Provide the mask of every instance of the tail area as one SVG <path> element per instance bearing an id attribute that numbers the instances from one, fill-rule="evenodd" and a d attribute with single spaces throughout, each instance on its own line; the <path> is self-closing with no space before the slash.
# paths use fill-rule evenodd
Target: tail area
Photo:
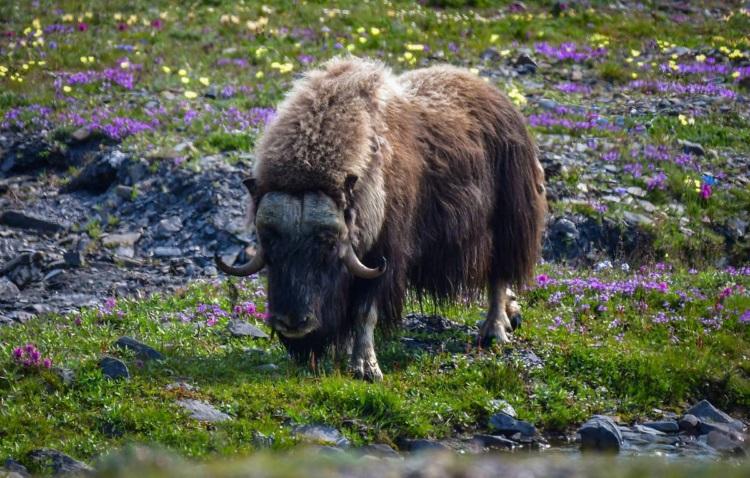
<path id="1" fill-rule="evenodd" d="M 496 201 L 493 222 L 493 259 L 489 279 L 494 282 L 500 281 L 508 285 L 523 286 L 531 277 L 536 263 L 540 255 L 542 235 L 547 207 L 544 185 L 544 171 L 539 162 L 537 147 L 528 132 L 521 115 L 514 110 L 510 115 L 506 107 L 497 119 L 488 151 L 493 157 L 487 158 L 494 164 Z"/>

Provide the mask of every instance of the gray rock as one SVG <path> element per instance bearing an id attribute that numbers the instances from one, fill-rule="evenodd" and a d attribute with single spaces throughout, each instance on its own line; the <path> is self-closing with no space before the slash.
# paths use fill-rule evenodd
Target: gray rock
<path id="1" fill-rule="evenodd" d="M 29 459 L 37 463 L 41 467 L 51 470 L 53 476 L 90 474 L 94 471 L 90 466 L 56 450 L 50 449 L 37 449 L 28 453 Z"/>
<path id="2" fill-rule="evenodd" d="M 631 187 L 626 188 L 626 190 L 630 195 L 635 196 L 641 198 L 646 196 L 647 192 L 643 189 L 639 187 L 635 186 L 631 186 Z"/>
<path id="3" fill-rule="evenodd" d="M 115 194 L 122 199 L 129 201 L 133 198 L 133 194 L 134 188 L 129 186 L 122 185 L 118 185 L 115 189 Z"/>
<path id="4" fill-rule="evenodd" d="M 653 220 L 647 216 L 639 213 L 635 213 L 630 211 L 626 211 L 622 214 L 626 222 L 632 225 L 649 226 L 653 224 Z"/>
<path id="5" fill-rule="evenodd" d="M 623 445 L 623 438 L 619 429 L 611 418 L 603 415 L 595 415 L 582 425 L 578 432 L 581 437 L 581 445 L 584 450 L 615 451 L 619 451 Z"/>
<path id="6" fill-rule="evenodd" d="M 59 367 L 54 367 L 52 370 L 54 374 L 58 376 L 63 384 L 63 385 L 68 386 L 72 385 L 75 380 L 75 375 L 73 370 L 67 368 Z"/>
<path id="7" fill-rule="evenodd" d="M 270 338 L 264 331 L 252 324 L 246 321 L 235 319 L 231 319 L 228 324 L 227 329 L 233 336 L 238 337 Z"/>
<path id="8" fill-rule="evenodd" d="M 132 233 L 110 234 L 102 238 L 102 244 L 106 247 L 116 247 L 123 246 L 130 247 L 134 246 L 137 241 L 141 238 L 141 234 L 137 232 Z"/>
<path id="9" fill-rule="evenodd" d="M 5 277 L 0 277 L 0 301 L 14 301 L 20 295 L 20 291 L 16 284 L 11 281 Z"/>
<path id="10" fill-rule="evenodd" d="M 126 364 L 122 361 L 113 357 L 104 357 L 99 361 L 99 366 L 105 376 L 111 379 L 129 379 L 130 375 Z"/>
<path id="11" fill-rule="evenodd" d="M 665 433 L 676 433 L 680 431 L 680 428 L 678 422 L 674 420 L 659 420 L 661 421 L 647 422 L 643 423 L 643 426 Z"/>
<path id="12" fill-rule="evenodd" d="M 690 408 L 686 413 L 694 416 L 702 422 L 706 421 L 726 424 L 738 431 L 744 431 L 745 425 L 740 421 L 733 418 L 724 412 L 716 408 L 708 400 L 703 400 Z"/>
<path id="13" fill-rule="evenodd" d="M 707 434 L 706 443 L 713 448 L 723 453 L 744 456 L 747 454 L 744 442 L 720 432 L 716 431 L 712 431 Z"/>
<path id="14" fill-rule="evenodd" d="M 311 424 L 307 425 L 298 426 L 293 429 L 293 435 L 300 440 L 304 442 L 325 445 L 330 445 L 340 447 L 348 447 L 350 444 L 349 440 L 345 437 L 336 429 L 332 427 L 324 425 Z"/>
<path id="15" fill-rule="evenodd" d="M 160 237 L 169 237 L 178 232 L 182 230 L 183 226 L 182 220 L 177 216 L 173 216 L 163 219 L 158 223 L 157 230 L 157 235 Z"/>
<path id="16" fill-rule="evenodd" d="M 686 414 L 679 420 L 678 424 L 680 431 L 686 432 L 692 434 L 698 433 L 698 428 L 700 424 L 700 420 L 692 414 Z"/>
<path id="17" fill-rule="evenodd" d="M 2 468 L 0 468 L 0 471 L 6 471 L 10 473 L 15 473 L 17 477 L 21 477 L 26 478 L 31 476 L 26 467 L 20 463 L 10 458 L 9 458 L 4 461 Z M 14 476 L 11 474 L 11 478 Z"/>
<path id="18" fill-rule="evenodd" d="M 185 410 L 190 413 L 190 417 L 198 421 L 209 422 L 213 423 L 226 421 L 232 419 L 229 415 L 220 411 L 208 403 L 202 401 L 191 399 L 183 399 L 176 402 Z"/>
<path id="19" fill-rule="evenodd" d="M 66 265 L 71 268 L 84 267 L 86 266 L 85 254 L 81 251 L 77 250 L 72 250 L 64 253 L 63 256 Z"/>
<path id="20" fill-rule="evenodd" d="M 183 255 L 181 249 L 173 247 L 167 247 L 162 246 L 154 248 L 153 253 L 154 257 L 179 257 Z"/>
<path id="21" fill-rule="evenodd" d="M 523 436 L 528 437 L 532 437 L 536 435 L 536 428 L 530 423 L 516 419 L 511 416 L 504 413 L 498 413 L 490 417 L 489 424 L 492 429 L 505 436 L 510 436 L 519 433 Z"/>
<path id="22" fill-rule="evenodd" d="M 134 351 L 138 357 L 144 360 L 163 360 L 164 356 L 159 352 L 153 348 L 130 337 L 124 336 L 118 339 L 114 344 L 117 347 Z"/>
<path id="23" fill-rule="evenodd" d="M 18 211 L 8 210 L 0 214 L 0 225 L 4 225 L 15 228 L 33 230 L 40 233 L 49 234 L 53 234 L 61 232 L 65 230 L 66 226 L 28 214 Z"/>
<path id="24" fill-rule="evenodd" d="M 510 403 L 505 400 L 501 399 L 492 399 L 489 403 L 490 412 L 495 413 L 500 412 L 505 414 L 511 417 L 516 418 L 517 414 L 515 410 Z"/>

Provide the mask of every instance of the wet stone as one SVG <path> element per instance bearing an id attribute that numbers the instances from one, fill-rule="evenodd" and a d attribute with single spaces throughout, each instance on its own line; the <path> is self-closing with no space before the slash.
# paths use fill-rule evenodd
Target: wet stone
<path id="1" fill-rule="evenodd" d="M 210 404 L 202 401 L 191 399 L 177 400 L 177 404 L 190 413 L 190 417 L 199 421 L 215 423 L 231 420 L 231 417 L 225 413 L 221 412 Z"/>
<path id="2" fill-rule="evenodd" d="M 518 433 L 526 437 L 534 437 L 536 434 L 536 428 L 530 423 L 516 419 L 511 416 L 504 413 L 499 413 L 490 417 L 489 424 L 494 431 L 506 436 L 511 436 Z"/>
<path id="3" fill-rule="evenodd" d="M 686 414 L 679 420 L 678 424 L 680 431 L 681 431 L 693 434 L 697 433 L 700 422 L 698 418 L 691 414 Z"/>
<path id="4" fill-rule="evenodd" d="M 679 424 L 674 420 L 659 420 L 661 421 L 647 422 L 643 423 L 643 426 L 665 433 L 676 433 L 680 431 Z"/>
<path id="5" fill-rule="evenodd" d="M 738 431 L 743 431 L 745 427 L 742 422 L 733 418 L 724 412 L 716 408 L 708 400 L 703 400 L 690 408 L 686 413 L 694 416 L 702 422 L 707 421 L 726 424 Z"/>
<path id="6" fill-rule="evenodd" d="M 581 445 L 584 450 L 615 451 L 619 451 L 623 445 L 623 438 L 619 429 L 611 418 L 603 415 L 595 415 L 579 428 L 579 433 L 581 437 Z"/>
<path id="7" fill-rule="evenodd" d="M 113 357 L 104 357 L 99 361 L 99 366 L 104 376 L 114 380 L 121 379 L 129 379 L 130 375 L 126 364 L 122 361 Z"/>
<path id="8" fill-rule="evenodd" d="M 723 433 L 716 431 L 712 431 L 707 434 L 706 443 L 713 448 L 723 453 L 741 456 L 747 455 L 747 451 L 744 447 L 743 441 L 729 436 Z"/>
<path id="9" fill-rule="evenodd" d="M 134 351 L 139 358 L 145 360 L 163 360 L 164 356 L 159 352 L 153 348 L 130 337 L 122 336 L 113 344 L 117 347 Z"/>
<path id="10" fill-rule="evenodd" d="M 345 437 L 336 429 L 332 427 L 324 425 L 311 424 L 307 425 L 298 426 L 293 429 L 293 435 L 303 442 L 341 447 L 348 447 L 350 444 L 349 440 Z"/>

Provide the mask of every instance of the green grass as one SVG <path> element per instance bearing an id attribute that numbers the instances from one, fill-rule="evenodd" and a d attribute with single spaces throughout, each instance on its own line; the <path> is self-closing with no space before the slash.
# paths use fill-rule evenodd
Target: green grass
<path id="1" fill-rule="evenodd" d="M 22 457 L 31 449 L 48 446 L 87 459 L 127 443 L 155 443 L 187 456 L 235 455 L 253 451 L 252 436 L 258 431 L 276 438 L 274 448 L 287 448 L 295 442 L 291 434 L 291 423 L 325 423 L 339 428 L 356 444 L 379 442 L 396 444 L 400 438 L 451 436 L 485 430 L 492 411 L 489 401 L 502 397 L 514 406 L 522 419 L 530 420 L 547 432 L 568 430 L 594 413 L 613 413 L 625 420 L 648 417 L 654 407 L 676 411 L 702 397 L 743 417 L 750 409 L 750 362 L 745 352 L 750 348 L 750 326 L 738 322 L 738 314 L 750 307 L 750 279 L 709 271 L 697 274 L 652 272 L 651 281 L 670 280 L 667 293 L 639 287 L 632 295 L 614 294 L 606 299 L 594 290 L 576 292 L 574 285 L 555 285 L 533 289 L 524 296 L 524 325 L 515 336 L 514 349 L 532 349 L 544 360 L 544 367 L 531 369 L 499 350 L 478 350 L 467 335 L 457 332 L 418 338 L 442 341 L 450 351 L 436 354 L 411 350 L 395 337 L 379 339 L 378 351 L 386 379 L 373 385 L 351 379 L 344 364 L 326 360 L 317 373 L 291 362 L 276 341 L 233 338 L 224 331 L 225 318 L 211 328 L 177 320 L 177 311 L 194 309 L 199 302 L 231 308 L 225 287 L 199 283 L 178 295 L 117 303 L 120 314 L 89 311 L 78 316 L 41 318 L 20 327 L 0 328 L 0 455 Z M 10 359 L 12 348 L 33 341 L 56 365 L 72 369 L 77 377 L 72 385 L 64 385 L 53 371 L 23 369 Z M 188 418 L 174 402 L 185 397 L 207 400 L 233 417 L 232 421 L 209 426 Z M 144 363 L 112 345 L 121 335 L 131 335 L 165 353 L 165 363 Z M 133 376 L 129 382 L 104 379 L 96 364 L 104 354 L 124 358 Z M 481 303 L 447 307 L 441 312 L 455 320 L 472 324 L 480 320 Z M 604 284 L 637 278 L 613 271 L 596 276 Z M 664 325 L 653 321 L 656 313 L 671 310 L 682 318 Z M 709 310 L 724 287 L 733 287 L 733 294 L 722 300 L 723 312 Z M 709 330 L 700 320 L 720 313 L 723 318 L 721 329 Z M 577 277 L 573 270 L 557 269 L 550 274 L 559 280 Z M 253 286 L 246 287 L 239 299 L 260 300 Z M 197 387 L 193 390 L 165 388 L 181 380 Z M 268 362 L 279 365 L 277 372 L 261 372 L 256 367 Z M 695 296 L 684 303 L 678 291 Z M 554 317 L 559 316 L 565 325 L 554 328 Z M 257 348 L 265 350 L 263 355 L 248 350 Z M 603 304 L 609 312 L 596 311 Z M 552 296 L 563 294 L 559 303 Z"/>

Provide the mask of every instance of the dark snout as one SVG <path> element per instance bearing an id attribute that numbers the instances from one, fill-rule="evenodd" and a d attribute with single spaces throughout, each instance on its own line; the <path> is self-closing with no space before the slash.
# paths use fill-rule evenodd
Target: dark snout
<path id="1" fill-rule="evenodd" d="M 269 318 L 269 323 L 271 327 L 282 335 L 289 338 L 300 338 L 310 333 L 319 327 L 320 323 L 314 315 L 310 314 L 296 314 L 290 315 L 278 314 L 274 314 Z"/>

